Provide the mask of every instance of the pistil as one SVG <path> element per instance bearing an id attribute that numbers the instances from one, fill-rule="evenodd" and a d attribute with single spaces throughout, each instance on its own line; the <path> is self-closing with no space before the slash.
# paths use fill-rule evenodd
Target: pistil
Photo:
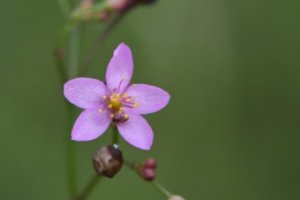
<path id="1" fill-rule="evenodd" d="M 111 113 L 110 116 L 113 120 L 113 122 L 118 123 L 122 122 L 126 122 L 129 118 L 128 113 L 127 115 L 124 111 L 124 107 L 132 108 L 136 108 L 138 105 L 138 104 L 135 100 L 134 102 L 134 97 L 128 95 L 128 93 L 124 93 L 122 94 L 114 92 L 115 93 L 113 93 L 109 95 L 104 95 L 102 98 L 106 103 L 108 109 Z M 101 108 L 100 107 L 99 112 L 103 112 L 103 109 Z"/>

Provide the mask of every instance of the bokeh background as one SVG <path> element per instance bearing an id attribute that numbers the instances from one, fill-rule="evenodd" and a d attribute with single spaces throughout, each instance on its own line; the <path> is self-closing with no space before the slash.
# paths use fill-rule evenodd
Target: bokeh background
<path id="1" fill-rule="evenodd" d="M 103 79 L 105 69 L 115 47 L 121 42 L 127 43 L 133 50 L 135 61 L 135 72 L 133 81 L 157 85 L 169 91 L 172 97 L 169 106 L 161 112 L 146 116 L 155 131 L 155 142 L 152 150 L 148 152 L 135 149 L 122 141 L 121 146 L 126 157 L 132 160 L 142 160 L 150 156 L 157 158 L 159 165 L 157 172 L 158 180 L 172 192 L 181 194 L 190 200 L 280 200 L 284 199 L 295 200 L 300 198 L 300 162 L 299 157 L 300 143 L 300 55 L 300 2 L 295 0 L 280 1 L 276 0 L 230 0 L 226 1 L 216 0 L 161 0 L 154 6 L 138 8 L 130 13 L 113 32 L 106 41 L 94 62 L 87 76 Z M 0 9 L 0 89 L 1 93 L 0 130 L 1 137 L 0 154 L 0 199 L 44 200 L 67 199 L 66 165 L 65 144 L 69 134 L 66 123 L 66 112 L 62 90 L 52 54 L 55 40 L 64 24 L 64 20 L 56 1 L 29 0 L 31 1 L 2 1 Z M 142 181 L 130 170 L 123 168 L 119 175 L 111 180 L 105 179 L 89 199 L 129 199 L 157 200 L 165 198 L 151 185 Z M 97 148 L 110 142 L 111 135 L 108 133 L 94 142 L 77 143 L 79 184 L 81 188 L 94 173 L 91 164 L 91 157 Z M 82 55 L 103 27 L 100 23 L 87 26 L 83 36 Z"/>

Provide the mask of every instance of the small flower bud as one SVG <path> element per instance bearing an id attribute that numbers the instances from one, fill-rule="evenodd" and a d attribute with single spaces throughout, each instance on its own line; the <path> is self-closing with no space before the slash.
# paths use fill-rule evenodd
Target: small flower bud
<path id="1" fill-rule="evenodd" d="M 93 0 L 82 0 L 80 4 L 80 7 L 83 9 L 87 9 L 91 8 L 93 4 Z"/>
<path id="2" fill-rule="evenodd" d="M 122 166 L 123 162 L 122 152 L 115 146 L 108 145 L 110 146 L 105 146 L 99 149 L 96 153 L 93 158 L 93 165 L 95 170 L 97 174 L 105 176 L 111 178 L 116 174 L 118 173 Z"/>
<path id="3" fill-rule="evenodd" d="M 133 1 L 131 0 L 107 0 L 109 5 L 111 6 L 113 10 L 121 11 L 125 10 L 131 5 Z"/>
<path id="4" fill-rule="evenodd" d="M 135 168 L 138 174 L 146 181 L 150 181 L 154 180 L 156 176 L 155 177 L 156 160 L 152 158 L 148 158 L 143 164 L 139 164 L 135 165 Z"/>
<path id="5" fill-rule="evenodd" d="M 167 200 L 186 200 L 182 197 L 177 195 L 173 195 Z"/>
<path id="6" fill-rule="evenodd" d="M 108 20 L 110 16 L 110 12 L 108 11 L 102 11 L 104 12 L 100 12 L 99 17 L 100 21 L 107 21 Z"/>
<path id="7" fill-rule="evenodd" d="M 151 181 L 155 179 L 155 171 L 152 169 L 143 169 L 142 174 L 143 172 L 142 177 L 143 175 L 144 180 L 149 181 Z"/>
<path id="8" fill-rule="evenodd" d="M 151 169 L 155 169 L 157 165 L 156 162 L 157 161 L 153 158 L 151 158 L 147 159 L 144 163 L 144 168 Z"/>

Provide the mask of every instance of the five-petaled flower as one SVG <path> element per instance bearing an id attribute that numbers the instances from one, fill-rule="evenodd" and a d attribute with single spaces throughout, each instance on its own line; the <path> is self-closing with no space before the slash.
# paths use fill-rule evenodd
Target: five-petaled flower
<path id="1" fill-rule="evenodd" d="M 116 125 L 121 136 L 130 144 L 140 149 L 147 150 L 151 148 L 153 141 L 153 133 L 152 129 L 146 120 L 141 115 L 155 112 L 160 110 L 168 104 L 170 97 L 166 91 L 154 86 L 143 84 L 130 84 L 133 71 L 133 60 L 130 48 L 122 42 L 115 50 L 113 56 L 108 65 L 106 73 L 106 84 L 96 79 L 90 78 L 76 78 L 69 81 L 64 85 L 64 95 L 68 101 L 80 108 L 84 109 L 77 119 L 73 127 L 71 135 L 72 140 L 77 141 L 88 141 L 96 139 L 104 133 L 111 123 Z"/>

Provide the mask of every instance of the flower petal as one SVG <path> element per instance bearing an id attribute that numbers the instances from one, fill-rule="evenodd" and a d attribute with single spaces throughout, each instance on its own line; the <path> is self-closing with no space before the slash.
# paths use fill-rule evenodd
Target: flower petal
<path id="1" fill-rule="evenodd" d="M 84 109 L 95 108 L 99 107 L 99 104 L 100 106 L 102 100 L 102 96 L 106 94 L 106 86 L 100 81 L 95 79 L 89 78 L 75 78 L 65 83 L 64 88 L 64 95 L 68 100 L 68 101 L 77 106 Z"/>
<path id="2" fill-rule="evenodd" d="M 72 140 L 77 141 L 88 141 L 93 140 L 97 138 L 103 134 L 110 124 L 111 123 L 111 119 L 108 112 L 104 109 L 101 113 L 96 109 L 89 109 L 82 112 L 77 119 L 73 127 L 72 134 Z"/>
<path id="3" fill-rule="evenodd" d="M 154 86 L 143 84 L 136 84 L 129 86 L 127 90 L 128 95 L 134 97 L 134 99 L 137 103 L 138 106 L 134 109 L 141 114 L 146 114 L 156 112 L 160 110 L 165 107 L 168 103 L 170 98 L 170 96 L 167 92 L 160 88 Z"/>
<path id="4" fill-rule="evenodd" d="M 150 150 L 153 142 L 153 137 L 154 137 L 152 129 L 148 123 L 142 116 L 137 113 L 133 112 L 126 108 L 125 112 L 129 115 L 129 118 L 127 122 L 117 124 L 117 126 L 121 136 L 130 144 L 138 148 L 145 150 Z"/>
<path id="5" fill-rule="evenodd" d="M 127 87 L 131 79 L 133 71 L 133 61 L 132 54 L 130 49 L 126 44 L 122 43 L 115 49 L 113 56 L 110 61 L 107 68 L 106 75 L 107 86 L 112 93 L 114 91 L 119 92 L 123 92 Z"/>

